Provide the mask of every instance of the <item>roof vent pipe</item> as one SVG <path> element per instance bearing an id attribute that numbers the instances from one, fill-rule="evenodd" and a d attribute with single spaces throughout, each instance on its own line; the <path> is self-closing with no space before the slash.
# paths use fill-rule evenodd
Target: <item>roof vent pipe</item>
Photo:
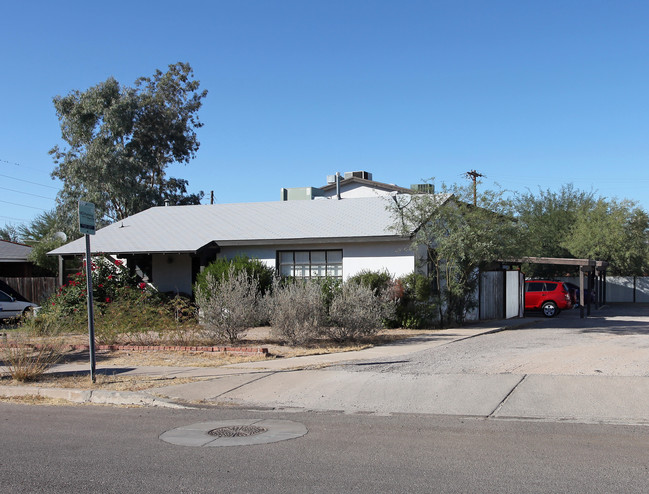
<path id="1" fill-rule="evenodd" d="M 340 178 L 341 180 L 340 172 L 336 172 L 336 194 L 337 200 L 340 200 L 341 199 L 340 190 Z"/>

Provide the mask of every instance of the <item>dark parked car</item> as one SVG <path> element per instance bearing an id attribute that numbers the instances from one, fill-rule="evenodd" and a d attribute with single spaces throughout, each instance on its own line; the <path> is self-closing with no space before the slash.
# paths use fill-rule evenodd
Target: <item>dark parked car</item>
<path id="1" fill-rule="evenodd" d="M 553 317 L 564 309 L 570 309 L 572 306 L 572 300 L 568 288 L 563 282 L 546 280 L 529 280 L 525 282 L 525 310 L 541 310 L 546 317 Z"/>
<path id="2" fill-rule="evenodd" d="M 569 282 L 563 282 L 568 287 L 572 300 L 573 306 L 578 307 L 580 302 L 580 290 L 579 286 L 573 283 Z M 596 303 L 596 295 L 594 291 L 592 292 L 587 288 L 585 288 L 584 293 L 584 301 L 587 305 L 589 298 L 591 303 Z"/>

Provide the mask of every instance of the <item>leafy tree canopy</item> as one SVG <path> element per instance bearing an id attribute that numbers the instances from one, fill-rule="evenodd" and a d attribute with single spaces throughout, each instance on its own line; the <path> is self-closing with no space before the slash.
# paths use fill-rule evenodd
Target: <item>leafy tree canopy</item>
<path id="1" fill-rule="evenodd" d="M 208 91 L 199 89 L 199 81 L 193 80 L 193 71 L 188 63 L 171 64 L 165 74 L 158 69 L 151 78 L 139 78 L 132 87 L 120 85 L 113 77 L 83 92 L 76 90 L 63 97 L 57 96 L 53 101 L 60 124 L 63 139 L 68 145 L 64 148 L 55 145 L 50 152 L 56 166 L 51 175 L 64 183 L 57 199 L 61 213 L 69 215 L 76 211 L 78 199 L 94 202 L 98 219 L 115 221 L 156 205 L 163 205 L 166 198 L 175 204 L 198 204 L 204 193 L 187 194 L 187 180 L 166 177 L 166 168 L 173 163 L 188 163 L 195 155 L 199 147 L 196 132 L 203 124 L 199 121 L 197 113 Z"/>
<path id="2" fill-rule="evenodd" d="M 442 185 L 441 194 L 432 195 L 428 194 L 411 196 L 404 201 L 397 199 L 392 206 L 397 218 L 397 230 L 408 235 L 415 231 L 412 237 L 415 251 L 427 251 L 429 265 L 437 282 L 437 292 L 444 303 L 439 303 L 442 322 L 462 322 L 468 310 L 476 306 L 475 293 L 478 281 L 478 268 L 496 260 L 520 254 L 519 229 L 512 214 L 511 205 L 505 198 L 502 191 L 482 191 L 477 198 L 477 206 L 473 206 L 473 187 L 457 185 L 449 186 Z"/>
<path id="3" fill-rule="evenodd" d="M 649 239 L 649 220 L 646 212 L 633 201 L 599 198 L 592 192 L 584 192 L 569 184 L 564 186 L 557 192 L 540 190 L 537 196 L 531 193 L 518 195 L 513 201 L 522 235 L 522 245 L 525 256 L 574 258 L 588 258 L 610 262 L 610 274 L 640 275 L 649 273 L 648 243 Z M 528 276 L 552 277 L 566 274 L 566 266 L 528 265 L 524 270 Z"/>
<path id="4" fill-rule="evenodd" d="M 547 190 L 539 190 L 537 195 L 529 192 L 515 196 L 512 200 L 521 232 L 521 238 L 523 255 L 531 257 L 573 258 L 575 257 L 565 245 L 565 241 L 570 235 L 577 219 L 582 213 L 592 208 L 597 201 L 593 192 L 586 192 L 576 189 L 571 183 L 563 186 L 558 192 Z M 530 265 L 525 267 L 525 271 L 528 276 L 538 276 L 542 277 L 566 274 L 565 267 L 545 265 Z"/>
<path id="5" fill-rule="evenodd" d="M 9 224 L 5 224 L 5 226 L 0 228 L 0 239 L 13 242 L 20 242 L 20 237 L 18 229 L 16 226 Z"/>
<path id="6" fill-rule="evenodd" d="M 563 244 L 575 257 L 603 260 L 608 261 L 610 265 L 609 270 L 611 274 L 632 275 L 646 275 L 649 271 L 649 217 L 646 212 L 637 206 L 634 202 L 627 200 L 620 201 L 599 199 L 591 208 L 583 210 L 577 217 L 570 234 L 565 240 Z"/>

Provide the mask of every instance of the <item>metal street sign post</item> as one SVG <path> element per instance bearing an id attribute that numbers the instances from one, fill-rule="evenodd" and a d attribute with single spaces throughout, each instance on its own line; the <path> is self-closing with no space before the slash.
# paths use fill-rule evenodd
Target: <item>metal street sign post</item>
<path id="1" fill-rule="evenodd" d="M 92 271 L 92 262 L 90 244 L 90 235 L 95 235 L 95 205 L 91 203 L 79 200 L 78 206 L 79 214 L 79 231 L 85 235 L 86 255 L 87 300 L 89 338 L 90 372 L 91 382 L 96 383 L 95 369 L 96 365 L 95 354 L 94 321 L 93 298 Z"/>

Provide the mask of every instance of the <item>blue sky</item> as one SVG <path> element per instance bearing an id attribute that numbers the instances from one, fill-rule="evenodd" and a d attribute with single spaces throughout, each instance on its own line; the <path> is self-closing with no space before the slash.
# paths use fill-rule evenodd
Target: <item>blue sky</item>
<path id="1" fill-rule="evenodd" d="M 208 94 L 199 116 L 205 125 L 199 130 L 200 150 L 191 164 L 171 167 L 169 175 L 189 179 L 191 191 L 214 191 L 217 203 L 278 200 L 281 187 L 322 186 L 328 174 L 356 170 L 369 170 L 376 180 L 407 186 L 431 177 L 445 183 L 466 182 L 465 172 L 474 169 L 485 175 L 482 187 L 493 188 L 495 183 L 513 191 L 556 189 L 567 183 L 603 196 L 633 199 L 649 210 L 649 1 L 353 1 L 155 1 L 76 2 L 60 1 L 5 2 L 0 10 L 0 39 L 3 49 L 0 89 L 0 223 L 19 224 L 54 206 L 58 184 L 49 177 L 53 166 L 48 150 L 62 141 L 51 98 L 77 89 L 84 90 L 112 76 L 125 85 L 178 61 L 188 61 Z"/>

